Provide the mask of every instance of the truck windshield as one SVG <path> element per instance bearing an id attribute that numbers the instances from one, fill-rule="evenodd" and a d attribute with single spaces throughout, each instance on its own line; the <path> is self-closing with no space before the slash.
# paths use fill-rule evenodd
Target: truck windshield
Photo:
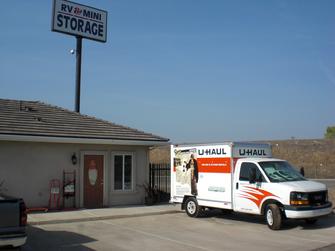
<path id="1" fill-rule="evenodd" d="M 299 181 L 306 180 L 300 173 L 287 162 L 283 161 L 269 161 L 265 162 L 259 162 L 260 165 L 272 183 L 273 182 L 282 182 L 295 181 Z"/>

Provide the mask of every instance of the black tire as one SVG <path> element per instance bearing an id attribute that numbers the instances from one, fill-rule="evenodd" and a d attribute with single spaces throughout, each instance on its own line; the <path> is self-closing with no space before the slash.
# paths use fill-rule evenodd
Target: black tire
<path id="1" fill-rule="evenodd" d="M 278 230 L 281 228 L 282 224 L 282 214 L 278 205 L 274 204 L 270 204 L 266 207 L 265 214 L 265 219 L 267 224 L 270 229 L 274 230 Z"/>
<path id="2" fill-rule="evenodd" d="M 198 205 L 197 201 L 194 197 L 190 197 L 186 200 L 185 205 L 185 209 L 188 216 L 193 217 L 198 217 L 201 211 L 201 207 Z"/>
<path id="3" fill-rule="evenodd" d="M 313 225 L 319 220 L 316 218 L 307 218 L 309 219 L 305 219 L 305 223 L 309 225 Z"/>

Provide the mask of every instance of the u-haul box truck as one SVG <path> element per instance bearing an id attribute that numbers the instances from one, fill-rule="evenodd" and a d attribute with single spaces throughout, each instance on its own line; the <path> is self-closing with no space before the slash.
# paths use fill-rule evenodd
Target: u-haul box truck
<path id="1" fill-rule="evenodd" d="M 328 194 L 327 187 L 323 184 L 306 179 L 286 161 L 272 158 L 271 145 L 263 144 L 229 142 L 220 144 L 196 145 L 171 145 L 171 203 L 181 203 L 182 207 L 190 217 L 196 217 L 204 208 L 215 208 L 228 209 L 233 211 L 260 215 L 264 215 L 268 226 L 274 230 L 280 229 L 284 218 L 299 219 L 305 219 L 308 224 L 316 223 L 317 218 L 331 213 L 332 205 L 328 200 Z"/>

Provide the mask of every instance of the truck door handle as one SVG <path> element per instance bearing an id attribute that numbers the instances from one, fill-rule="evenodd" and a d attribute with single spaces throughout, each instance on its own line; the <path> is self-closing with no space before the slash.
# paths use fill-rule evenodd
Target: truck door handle
<path id="1" fill-rule="evenodd" d="M 240 188 L 239 187 L 239 183 L 237 181 L 236 185 L 236 189 Z"/>

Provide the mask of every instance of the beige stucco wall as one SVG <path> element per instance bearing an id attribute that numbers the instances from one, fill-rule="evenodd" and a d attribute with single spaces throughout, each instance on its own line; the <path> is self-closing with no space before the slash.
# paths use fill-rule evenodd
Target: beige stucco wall
<path id="1" fill-rule="evenodd" d="M 47 207 L 49 198 L 49 183 L 51 179 L 63 179 L 63 170 L 70 171 L 76 170 L 76 206 L 79 207 L 83 205 L 82 183 L 83 169 L 83 159 L 84 153 L 101 153 L 106 155 L 105 162 L 106 167 L 105 178 L 104 206 L 135 204 L 143 204 L 145 194 L 142 184 L 148 180 L 148 147 L 144 146 L 95 145 L 68 144 L 54 143 L 17 142 L 13 141 L 0 141 L 0 182 L 4 180 L 4 187 L 6 190 L 6 194 L 18 197 L 22 197 L 25 201 L 28 207 Z M 134 153 L 134 191 L 122 192 L 117 192 L 113 191 L 113 183 L 112 152 L 122 152 L 124 151 Z M 73 165 L 71 161 L 72 153 L 76 153 L 78 160 L 77 164 Z"/>

